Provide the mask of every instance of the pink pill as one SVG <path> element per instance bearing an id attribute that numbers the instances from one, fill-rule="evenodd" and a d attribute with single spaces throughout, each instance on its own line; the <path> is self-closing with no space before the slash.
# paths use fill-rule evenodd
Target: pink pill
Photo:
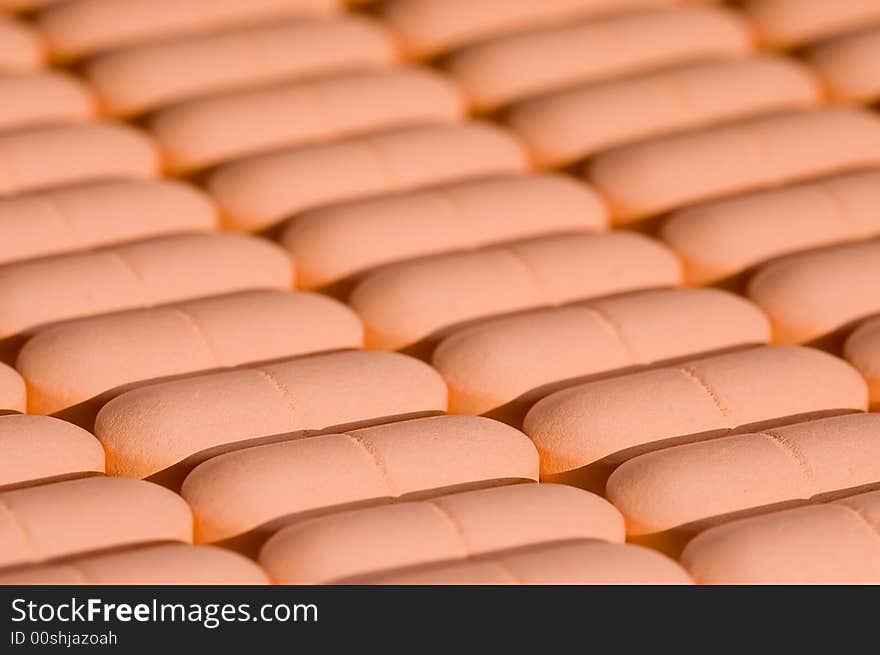
<path id="1" fill-rule="evenodd" d="M 742 3 L 743 8 L 755 27 L 763 43 L 769 46 L 781 48 L 790 48 L 845 32 L 858 29 L 873 21 L 880 19 L 880 2 L 876 0 L 838 0 L 832 3 L 825 0 L 746 0 Z"/>
<path id="2" fill-rule="evenodd" d="M 607 221 L 607 212 L 601 199 L 587 186 L 568 176 L 549 174 L 496 177 L 342 203 L 302 213 L 289 221 L 283 229 L 279 240 L 293 255 L 297 262 L 300 287 L 319 288 L 388 263 L 451 251 L 463 250 L 555 232 L 580 232 L 604 229 Z"/>
<path id="3" fill-rule="evenodd" d="M 401 422 L 338 434 L 324 435 L 247 448 L 215 457 L 199 465 L 186 477 L 180 493 L 194 510 L 197 542 L 212 542 L 230 538 L 261 528 L 271 533 L 271 522 L 287 523 L 293 515 L 367 501 L 377 502 L 417 493 L 443 493 L 444 488 L 506 480 L 537 480 L 538 470 L 537 452 L 523 434 L 503 424 L 477 417 L 442 416 Z"/>
<path id="4" fill-rule="evenodd" d="M 529 164 L 524 148 L 513 134 L 483 121 L 402 128 L 327 144 L 307 146 L 254 157 L 222 166 L 208 179 L 207 187 L 220 204 L 227 225 L 233 229 L 255 230 L 267 227 L 290 215 L 324 205 L 371 195 L 410 190 L 420 187 L 485 176 L 525 172 Z"/>
<path id="5" fill-rule="evenodd" d="M 38 33 L 29 24 L 13 18 L 0 16 L 0 73 L 14 73 L 35 70 L 43 64 L 46 57 L 44 44 Z"/>
<path id="6" fill-rule="evenodd" d="M 25 483 L 48 480 L 54 477 L 104 473 L 105 468 L 104 453 L 100 443 L 88 432 L 71 424 L 51 417 L 19 415 L 0 416 L 0 488 Z"/>
<path id="7" fill-rule="evenodd" d="M 349 137 L 361 133 L 403 125 L 457 120 L 465 115 L 464 102 L 456 86 L 443 76 L 429 69 L 416 67 L 340 74 L 193 100 L 168 107 L 150 118 L 149 125 L 164 152 L 166 164 L 174 172 L 187 172 L 275 149 Z"/>
<path id="8" fill-rule="evenodd" d="M 724 9 L 695 7 L 681 10 L 657 10 L 609 17 L 600 20 L 562 24 L 535 31 L 518 34 L 471 46 L 452 55 L 446 67 L 463 88 L 467 96 L 478 109 L 491 110 L 519 100 L 591 81 L 634 73 L 699 58 L 742 55 L 753 48 L 748 24 L 737 15 Z"/>
<path id="9" fill-rule="evenodd" d="M 873 319 L 865 322 L 846 340 L 844 348 L 844 354 L 847 360 L 856 367 L 866 380 L 870 395 L 870 400 L 872 404 L 880 403 L 880 319 Z"/>
<path id="10" fill-rule="evenodd" d="M 808 62 L 816 69 L 829 90 L 832 98 L 842 102 L 871 103 L 880 100 L 880 72 L 876 63 L 880 58 L 880 29 L 875 29 L 842 37 L 819 45 L 810 51 L 807 56 Z M 880 7 L 877 15 L 880 17 Z"/>
<path id="11" fill-rule="evenodd" d="M 96 114 L 95 102 L 90 91 L 74 76 L 62 71 L 42 71 L 0 76 L 0 129 L 7 130 L 57 123 L 80 122 L 95 118 Z"/>
<path id="12" fill-rule="evenodd" d="M 19 412 L 24 412 L 26 409 L 26 389 L 24 381 L 18 372 L 0 361 L 0 410 Z"/>

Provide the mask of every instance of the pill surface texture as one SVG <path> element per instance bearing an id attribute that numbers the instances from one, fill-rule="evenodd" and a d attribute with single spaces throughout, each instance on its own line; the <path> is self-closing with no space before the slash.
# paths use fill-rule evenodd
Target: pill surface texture
<path id="1" fill-rule="evenodd" d="M 80 122 L 95 117 L 96 107 L 90 91 L 74 76 L 57 71 L 36 71 L 14 75 L 0 75 L 0 129 L 5 130 L 22 128 L 45 124 L 72 122 Z"/>
<path id="2" fill-rule="evenodd" d="M 34 70 L 38 68 L 45 62 L 45 47 L 36 30 L 26 23 L 13 18 L 0 15 L 0 74 L 16 73 Z"/>

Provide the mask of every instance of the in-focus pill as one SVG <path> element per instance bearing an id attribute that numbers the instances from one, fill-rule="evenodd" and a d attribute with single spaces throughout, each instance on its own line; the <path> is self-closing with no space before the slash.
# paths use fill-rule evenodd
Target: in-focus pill
<path id="1" fill-rule="evenodd" d="M 541 234 L 603 230 L 607 223 L 607 212 L 601 199 L 587 186 L 568 176 L 548 174 L 508 176 L 482 179 L 421 190 L 352 201 L 305 212 L 290 220 L 281 231 L 280 242 L 293 254 L 296 264 L 301 288 L 317 288 L 392 262 L 537 236 Z"/>
<path id="2" fill-rule="evenodd" d="M 36 70 L 45 62 L 45 47 L 43 42 L 35 29 L 25 22 L 9 17 L 0 16 L 0 73 L 14 73 Z"/>
<path id="3" fill-rule="evenodd" d="M 752 50 L 751 35 L 745 22 L 737 14 L 718 8 L 695 7 L 677 10 L 657 10 L 612 16 L 604 19 L 549 27 L 471 46 L 452 55 L 446 67 L 477 109 L 491 110 L 516 101 L 591 81 L 625 75 L 695 59 L 740 55 Z"/>
<path id="4" fill-rule="evenodd" d="M 213 231 L 218 225 L 217 210 L 209 197 L 197 188 L 175 180 L 117 180 L 83 184 L 16 195 L 0 201 L 0 264 L 174 233 Z"/>
<path id="5" fill-rule="evenodd" d="M 601 380 L 557 392 L 539 401 L 526 416 L 523 429 L 535 442 L 541 454 L 542 477 L 561 476 L 590 483 L 592 473 L 607 474 L 607 469 L 642 451 L 670 445 L 671 440 L 696 440 L 753 424 L 791 418 L 831 410 L 866 410 L 867 392 L 864 382 L 855 370 L 842 360 L 817 350 L 790 346 L 768 346 L 695 360 L 687 364 Z M 597 463 L 601 471 L 584 468 Z"/>
<path id="6" fill-rule="evenodd" d="M 424 412 L 446 411 L 446 387 L 439 375 L 423 362 L 395 353 L 353 351 L 307 357 L 273 365 L 200 376 L 143 387 L 122 394 L 105 405 L 96 419 L 95 432 L 108 454 L 108 473 L 145 478 L 209 449 L 266 436 L 311 430 L 324 430 L 330 427 Z"/>
<path id="7" fill-rule="evenodd" d="M 80 122 L 94 118 L 96 114 L 95 103 L 90 91 L 75 76 L 59 71 L 48 71 L 42 71 L 0 76 L 0 127 L 3 131 L 46 124 L 76 122 Z"/>
<path id="8" fill-rule="evenodd" d="M 689 576 L 680 565 L 656 551 L 628 544 L 611 544 L 597 540 L 586 540 L 538 547 L 519 552 L 490 554 L 461 563 L 437 564 L 372 575 L 350 577 L 339 582 L 345 584 L 418 585 L 650 585 L 686 585 L 693 584 Z"/>
<path id="9" fill-rule="evenodd" d="M 407 52 L 415 57 L 429 57 L 477 41 L 504 34 L 573 18 L 643 7 L 671 5 L 677 0 L 545 0 L 539 3 L 528 0 L 389 0 L 381 5 L 382 19 L 390 25 L 404 45 Z"/>
<path id="10" fill-rule="evenodd" d="M 189 37 L 136 46 L 99 56 L 87 65 L 85 74 L 95 89 L 105 109 L 113 115 L 138 114 L 161 106 L 199 96 L 294 78 L 360 68 L 375 68 L 390 65 L 396 58 L 395 46 L 382 27 L 367 18 L 352 14 L 338 19 L 309 21 L 303 20 L 285 21 L 223 33 Z"/>
<path id="11" fill-rule="evenodd" d="M 45 9 L 37 15 L 37 23 L 46 40 L 50 52 L 55 58 L 71 59 L 144 41 L 156 41 L 186 34 L 196 34 L 261 21 L 270 21 L 293 16 L 318 16 L 330 14 L 341 7 L 341 0 L 128 0 L 121 2 L 114 0 L 74 0 Z"/>
<path id="12" fill-rule="evenodd" d="M 880 29 L 875 29 L 842 37 L 819 45 L 808 53 L 807 60 L 818 72 L 833 99 L 844 102 L 869 103 L 880 100 L 880 70 L 877 65 L 880 55 Z M 880 17 L 880 7 L 877 15 Z"/>
<path id="13" fill-rule="evenodd" d="M 499 314 L 643 288 L 678 285 L 681 275 L 678 260 L 657 242 L 640 234 L 619 232 L 593 234 L 548 236 L 473 252 L 455 253 L 395 264 L 368 275 L 352 292 L 349 303 L 359 314 L 365 326 L 367 347 L 392 350 L 415 344 L 425 338 L 437 336 L 438 331 L 472 320 Z"/>
<path id="14" fill-rule="evenodd" d="M 296 514 L 366 501 L 378 502 L 417 493 L 437 492 L 457 486 L 505 480 L 536 480 L 538 475 L 537 453 L 527 436 L 503 424 L 478 417 L 441 416 L 394 423 L 370 428 L 252 447 L 214 457 L 196 467 L 183 482 L 180 493 L 193 509 L 197 542 L 213 542 L 240 535 L 277 521 L 286 521 Z"/>
<path id="15" fill-rule="evenodd" d="M 158 541 L 192 542 L 193 519 L 191 511 L 183 499 L 166 489 L 145 481 L 107 477 L 88 477 L 0 493 L 0 566 L 22 565 L 97 550 Z"/>
<path id="16" fill-rule="evenodd" d="M 188 234 L 162 237 L 96 250 L 17 262 L 0 267 L 0 337 L 6 337 L 53 322 L 103 313 L 249 289 L 264 288 L 289 289 L 293 283 L 292 261 L 286 251 L 266 240 L 244 235 L 216 234 Z"/>
<path id="17" fill-rule="evenodd" d="M 722 521 L 741 512 L 771 507 L 776 504 L 813 497 L 880 482 L 880 414 L 852 414 L 787 426 L 752 434 L 742 434 L 668 448 L 636 457 L 622 464 L 609 478 L 605 496 L 625 515 L 629 537 L 655 535 L 678 529 L 688 530 L 690 524 L 709 520 Z"/>
<path id="18" fill-rule="evenodd" d="M 620 223 L 627 223 L 687 205 L 720 197 L 880 164 L 880 116 L 867 111 L 844 109 L 829 109 L 786 113 L 750 119 L 737 123 L 658 138 L 613 149 L 598 155 L 586 169 L 587 177 L 609 201 L 613 214 Z"/>
<path id="19" fill-rule="evenodd" d="M 341 303 L 317 294 L 264 290 L 218 296 L 158 307 L 87 318 L 66 323 L 40 332 L 24 345 L 15 364 L 29 386 L 28 404 L 30 413 L 49 414 L 84 401 L 106 391 L 131 383 L 191 372 L 283 358 L 321 351 L 361 347 L 363 341 L 361 325 L 356 315 Z"/>
<path id="20" fill-rule="evenodd" d="M 26 411 L 26 389 L 24 381 L 17 371 L 4 363 L 0 362 L 0 410 L 20 412 Z"/>
<path id="21" fill-rule="evenodd" d="M 776 111 L 810 107 L 818 104 L 821 96 L 817 81 L 808 68 L 789 58 L 766 55 L 759 57 L 690 63 L 673 68 L 581 87 L 526 101 L 513 106 L 508 112 L 507 122 L 528 144 L 538 164 L 544 166 L 568 165 L 609 148 L 663 134 Z"/>
<path id="22" fill-rule="evenodd" d="M 828 335 L 856 320 L 867 317 L 880 311 L 880 241 L 873 240 L 830 247 L 812 252 L 793 254 L 763 266 L 750 281 L 748 287 L 748 296 L 761 307 L 770 318 L 774 331 L 774 339 L 781 343 L 803 343 Z"/>
<path id="23" fill-rule="evenodd" d="M 838 0 L 832 3 L 825 0 L 745 0 L 741 5 L 765 45 L 781 48 L 791 48 L 849 31 L 855 30 L 880 19 L 880 2 L 876 0 Z"/>
<path id="24" fill-rule="evenodd" d="M 433 355 L 432 363 L 449 385 L 451 413 L 480 414 L 512 404 L 509 414 L 514 417 L 552 389 L 553 384 L 603 372 L 742 345 L 767 343 L 770 338 L 770 326 L 759 309 L 738 296 L 714 289 L 660 289 L 637 292 L 487 321 L 455 332 L 439 345 Z"/>
<path id="25" fill-rule="evenodd" d="M 810 182 L 750 193 L 701 204 L 675 212 L 661 227 L 660 236 L 682 258 L 687 282 L 694 284 L 707 284 L 738 274 L 764 261 L 790 253 L 849 240 L 863 239 L 880 234 L 880 171 L 875 170 L 824 178 Z M 797 216 L 796 228 L 792 223 L 792 216 Z"/>
<path id="26" fill-rule="evenodd" d="M 460 560 L 492 552 L 564 540 L 589 539 L 623 542 L 624 520 L 611 504 L 596 495 L 563 485 L 543 484 L 516 484 L 370 508 L 337 513 L 296 523 L 271 537 L 260 551 L 259 561 L 276 584 L 328 584 L 341 578 L 436 562 Z"/>
<path id="27" fill-rule="evenodd" d="M 207 187 L 219 203 L 228 227 L 233 229 L 254 230 L 267 227 L 290 215 L 319 206 L 366 196 L 406 190 L 476 177 L 525 172 L 529 165 L 524 147 L 512 133 L 488 123 L 468 123 L 406 127 L 328 144 L 307 146 L 254 157 L 222 166 L 208 178 Z"/>
<path id="28" fill-rule="evenodd" d="M 70 475 L 104 473 L 105 468 L 104 453 L 100 444 L 89 432 L 63 421 L 45 416 L 8 415 L 0 417 L 0 487 Z"/>
<path id="29" fill-rule="evenodd" d="M 700 584 L 880 584 L 880 492 L 875 491 L 831 503 L 797 508 L 740 520 L 709 529 L 690 542 L 680 560 Z"/>
<path id="30" fill-rule="evenodd" d="M 196 546 L 179 543 L 166 543 L 130 549 L 120 552 L 73 558 L 57 564 L 39 565 L 16 569 L 0 574 L 0 585 L 262 585 L 268 583 L 266 573 L 250 560 L 232 551 L 211 546 Z"/>
<path id="31" fill-rule="evenodd" d="M 860 372 L 867 382 L 870 395 L 870 400 L 872 404 L 880 402 L 880 319 L 872 319 L 859 326 L 846 341 L 844 347 L 844 354 L 847 360 Z"/>
<path id="32" fill-rule="evenodd" d="M 149 120 L 149 126 L 162 148 L 166 166 L 176 172 L 187 172 L 275 149 L 348 137 L 361 133 L 402 125 L 454 121 L 466 115 L 463 98 L 455 85 L 445 77 L 427 68 L 413 67 L 339 74 L 188 101 L 161 110 Z"/>
<path id="33" fill-rule="evenodd" d="M 158 151 L 151 139 L 143 132 L 129 125 L 107 122 L 60 126 L 47 126 L 0 134 L 0 197 L 47 187 L 114 178 L 150 178 L 158 176 L 160 172 Z"/>

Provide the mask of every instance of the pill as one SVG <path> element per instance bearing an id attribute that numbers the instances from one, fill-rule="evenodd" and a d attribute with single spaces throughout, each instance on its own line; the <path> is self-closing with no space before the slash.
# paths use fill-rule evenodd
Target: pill
<path id="1" fill-rule="evenodd" d="M 659 9 L 607 17 L 603 19 L 562 24 L 474 45 L 452 55 L 446 67 L 477 109 L 491 110 L 507 104 L 581 83 L 628 74 L 698 58 L 741 55 L 752 50 L 751 35 L 746 23 L 737 14 L 720 8 L 692 7 L 672 11 Z"/>
<path id="2" fill-rule="evenodd" d="M 418 413 L 446 411 L 446 387 L 439 375 L 423 362 L 395 353 L 352 351 L 306 357 L 277 364 L 193 377 L 144 387 L 129 391 L 113 399 L 102 408 L 96 420 L 95 433 L 105 446 L 109 474 L 144 478 L 209 449 L 257 438 L 300 431 L 315 430 Z"/>
<path id="3" fill-rule="evenodd" d="M 138 129 L 128 125 L 110 122 L 59 126 L 47 126 L 0 134 L 0 197 L 47 187 L 116 178 L 139 179 L 157 177 L 160 172 L 158 152 L 151 139 Z"/>
<path id="4" fill-rule="evenodd" d="M 559 391 L 539 401 L 526 416 L 523 430 L 533 439 L 541 455 L 542 477 L 550 481 L 565 479 L 588 486 L 614 466 L 638 453 L 686 441 L 695 441 L 755 424 L 772 422 L 832 410 L 866 410 L 868 393 L 858 373 L 844 361 L 817 350 L 793 346 L 768 346 L 695 360 L 686 364 L 597 381 Z"/>
<path id="5" fill-rule="evenodd" d="M 134 46 L 97 57 L 86 66 L 85 75 L 95 88 L 106 110 L 115 115 L 137 114 L 168 104 L 203 95 L 312 75 L 352 69 L 384 67 L 392 63 L 396 57 L 395 46 L 381 26 L 367 18 L 352 14 L 338 19 L 280 21 L 273 24 L 243 28 L 236 31 L 179 38 L 155 43 Z"/>
<path id="6" fill-rule="evenodd" d="M 863 239 L 880 234 L 880 216 L 877 211 L 880 201 L 880 169 L 823 178 L 818 180 L 711 201 L 675 212 L 661 227 L 660 236 L 680 257 L 684 265 L 686 280 L 693 284 L 708 284 L 739 274 L 756 265 L 778 256 L 849 240 Z M 791 216 L 797 216 L 797 229 L 792 229 Z"/>
<path id="7" fill-rule="evenodd" d="M 328 584 L 341 578 L 436 562 L 462 560 L 497 551 L 557 541 L 592 538 L 622 543 L 624 535 L 623 519 L 610 503 L 596 495 L 563 485 L 543 484 L 517 484 L 436 497 L 421 501 L 405 502 L 337 513 L 300 522 L 284 529 L 270 538 L 260 551 L 259 561 L 276 584 Z"/>
<path id="8" fill-rule="evenodd" d="M 865 32 L 850 35 L 821 44 L 812 50 L 807 56 L 808 62 L 815 68 L 826 85 L 833 99 L 845 102 L 868 103 L 880 100 L 880 71 L 877 66 L 877 62 L 880 57 L 880 29 L 876 28 Z M 880 17 L 880 3 L 878 3 L 878 17 Z"/>
<path id="9" fill-rule="evenodd" d="M 4 363 L 0 362 L 0 411 L 6 410 L 7 411 L 24 412 L 26 409 L 26 389 L 24 381 L 17 371 Z"/>
<path id="10" fill-rule="evenodd" d="M 16 195 L 0 200 L 0 264 L 173 233 L 213 231 L 218 225 L 217 211 L 210 198 L 194 186 L 171 180 L 116 180 L 89 183 Z"/>
<path id="11" fill-rule="evenodd" d="M 559 166 L 568 165 L 609 148 L 667 133 L 775 111 L 813 106 L 819 103 L 820 91 L 816 80 L 810 70 L 794 60 L 777 56 L 766 55 L 749 58 L 687 63 L 674 68 L 583 86 L 515 104 L 508 113 L 507 122 L 528 144 L 538 164 L 542 166 Z"/>
<path id="12" fill-rule="evenodd" d="M 193 519 L 191 511 L 184 501 L 171 491 L 146 481 L 107 477 L 89 477 L 4 492 L 0 493 L 0 567 L 39 562 L 90 551 L 158 541 L 192 542 Z"/>
<path id="13" fill-rule="evenodd" d="M 15 364 L 27 381 L 29 412 L 39 414 L 50 414 L 92 398 L 103 392 L 132 383 L 185 373 L 283 358 L 320 351 L 360 347 L 363 341 L 361 325 L 356 315 L 341 303 L 318 294 L 263 290 L 218 296 L 147 309 L 142 309 L 75 320 L 40 332 L 24 345 Z"/>
<path id="14" fill-rule="evenodd" d="M 54 57 L 67 60 L 145 41 L 154 41 L 187 34 L 196 34 L 261 21 L 270 21 L 292 16 L 319 16 L 329 14 L 340 8 L 340 0 L 219 0 L 128 0 L 121 2 L 114 0 L 74 0 L 45 9 L 37 15 L 37 22 Z"/>
<path id="15" fill-rule="evenodd" d="M 50 417 L 22 415 L 0 415 L 0 488 L 18 484 L 64 476 L 105 473 L 104 452 L 99 442 L 85 430 L 63 421 Z"/>
<path id="16" fill-rule="evenodd" d="M 243 235 L 215 234 L 188 234 L 168 236 L 96 250 L 16 262 L 0 267 L 0 295 L 4 300 L 0 309 L 0 339 L 49 323 L 103 313 L 255 288 L 291 288 L 293 275 L 292 263 L 286 251 L 265 240 Z"/>
<path id="17" fill-rule="evenodd" d="M 22 12 L 36 9 L 63 1 L 64 0 L 0 0 L 0 11 L 4 10 L 14 12 Z"/>
<path id="18" fill-rule="evenodd" d="M 468 249 L 550 233 L 578 232 L 604 229 L 607 223 L 607 212 L 601 199 L 587 186 L 568 176 L 545 174 L 495 177 L 341 203 L 305 212 L 291 219 L 282 229 L 280 241 L 293 255 L 297 265 L 300 285 L 304 288 L 318 288 L 388 263 L 445 252 Z"/>
<path id="19" fill-rule="evenodd" d="M 216 542 L 260 528 L 271 531 L 270 522 L 290 520 L 294 515 L 321 509 L 337 508 L 364 501 L 378 502 L 421 492 L 443 493 L 445 488 L 498 480 L 537 480 L 538 471 L 537 453 L 525 435 L 501 423 L 478 417 L 441 416 L 400 422 L 344 433 L 311 437 L 242 449 L 214 457 L 197 466 L 184 480 L 180 493 L 193 509 L 197 542 Z"/>
<path id="20" fill-rule="evenodd" d="M 655 551 L 628 544 L 611 544 L 597 540 L 584 540 L 537 547 L 523 551 L 485 555 L 463 563 L 442 563 L 378 574 L 346 578 L 339 582 L 346 584 L 393 585 L 654 585 L 686 585 L 693 584 L 689 576 L 679 564 Z"/>
<path id="21" fill-rule="evenodd" d="M 586 169 L 587 177 L 609 201 L 614 215 L 623 224 L 690 204 L 715 198 L 880 164 L 880 115 L 854 109 L 829 109 L 785 113 L 749 119 L 742 122 L 658 138 L 624 146 L 599 154 Z"/>
<path id="22" fill-rule="evenodd" d="M 587 16 L 642 7 L 673 5 L 677 0 L 546 0 L 542 2 L 527 0 L 389 0 L 381 5 L 381 17 L 390 25 L 404 45 L 407 52 L 416 57 L 429 57 L 474 42 L 503 34 L 570 19 L 577 16 Z"/>
<path id="23" fill-rule="evenodd" d="M 207 187 L 220 205 L 229 228 L 251 230 L 265 228 L 290 215 L 323 205 L 357 198 L 478 177 L 523 172 L 529 165 L 524 148 L 512 134 L 502 128 L 480 122 L 406 127 L 331 143 L 306 146 L 258 156 L 222 166 L 208 178 Z"/>
<path id="24" fill-rule="evenodd" d="M 165 543 L 117 552 L 73 558 L 56 564 L 39 565 L 16 569 L 0 574 L 0 585 L 263 585 L 269 583 L 266 574 L 252 561 L 231 551 L 211 546 L 196 546 L 179 543 Z"/>
<path id="25" fill-rule="evenodd" d="M 442 341 L 433 354 L 432 364 L 443 376 L 449 388 L 449 406 L 451 413 L 480 414 L 511 404 L 510 411 L 493 413 L 493 417 L 521 416 L 531 404 L 561 384 L 573 384 L 577 378 L 613 370 L 743 345 L 766 343 L 770 338 L 770 327 L 765 317 L 754 305 L 735 295 L 712 289 L 657 289 L 637 292 L 486 321 L 457 331 Z"/>
<path id="26" fill-rule="evenodd" d="M 96 113 L 95 103 L 90 91 L 74 76 L 58 71 L 37 71 L 12 75 L 0 75 L 0 130 L 8 130 L 54 123 L 81 122 L 95 117 Z"/>
<path id="27" fill-rule="evenodd" d="M 847 360 L 860 372 L 867 382 L 870 395 L 870 400 L 872 404 L 880 402 L 880 319 L 875 319 L 864 322 L 846 341 L 844 347 L 844 354 Z"/>
<path id="28" fill-rule="evenodd" d="M 708 584 L 880 584 L 880 492 L 875 491 L 832 503 L 807 506 L 739 520 L 709 529 L 689 543 L 682 556 L 682 563 L 699 583 Z"/>
<path id="29" fill-rule="evenodd" d="M 37 32 L 29 25 L 23 21 L 0 15 L 0 73 L 12 73 L 30 71 L 38 68 L 45 62 L 45 47 Z"/>
<path id="30" fill-rule="evenodd" d="M 763 266 L 749 282 L 747 295 L 762 308 L 769 317 L 773 326 L 775 341 L 782 343 L 805 343 L 828 335 L 852 322 L 880 311 L 880 294 L 877 286 L 880 281 L 880 241 L 872 240 L 828 247 L 821 250 L 794 254 Z"/>
<path id="31" fill-rule="evenodd" d="M 461 94 L 451 81 L 430 69 L 413 67 L 387 70 L 346 73 L 188 101 L 161 110 L 150 119 L 149 126 L 164 152 L 166 164 L 173 172 L 189 172 L 247 156 L 280 148 L 349 137 L 365 132 L 412 124 L 452 121 L 464 117 L 465 109 Z"/>
<path id="32" fill-rule="evenodd" d="M 849 31 L 858 29 L 874 21 L 880 20 L 880 2 L 876 0 L 839 0 L 835 2 L 824 0 L 745 0 L 741 5 L 757 31 L 763 43 L 768 46 L 780 48 L 791 48 Z"/>
<path id="33" fill-rule="evenodd" d="M 412 345 L 426 338 L 440 336 L 438 332 L 477 318 L 642 288 L 679 284 L 681 272 L 678 261 L 656 241 L 635 233 L 611 232 L 607 233 L 540 237 L 508 245 L 491 247 L 481 251 L 456 253 L 395 264 L 368 275 L 352 292 L 349 303 L 359 314 L 365 326 L 367 346 L 371 348 L 392 350 Z"/>
<path id="34" fill-rule="evenodd" d="M 787 426 L 752 434 L 742 434 L 667 448 L 630 459 L 613 472 L 607 482 L 606 497 L 625 515 L 628 538 L 657 536 L 660 540 L 666 531 L 695 532 L 699 523 L 706 521 L 720 522 L 735 517 L 741 512 L 754 511 L 780 504 L 880 482 L 880 414 L 852 414 Z"/>

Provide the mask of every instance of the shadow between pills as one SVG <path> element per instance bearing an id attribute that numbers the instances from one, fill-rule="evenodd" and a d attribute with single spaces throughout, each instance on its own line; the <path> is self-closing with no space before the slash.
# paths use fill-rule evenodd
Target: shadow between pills
<path id="1" fill-rule="evenodd" d="M 36 487 L 49 484 L 92 477 L 104 477 L 104 473 L 96 471 L 78 471 L 26 480 L 0 486 L 0 493 L 4 492 Z"/>

